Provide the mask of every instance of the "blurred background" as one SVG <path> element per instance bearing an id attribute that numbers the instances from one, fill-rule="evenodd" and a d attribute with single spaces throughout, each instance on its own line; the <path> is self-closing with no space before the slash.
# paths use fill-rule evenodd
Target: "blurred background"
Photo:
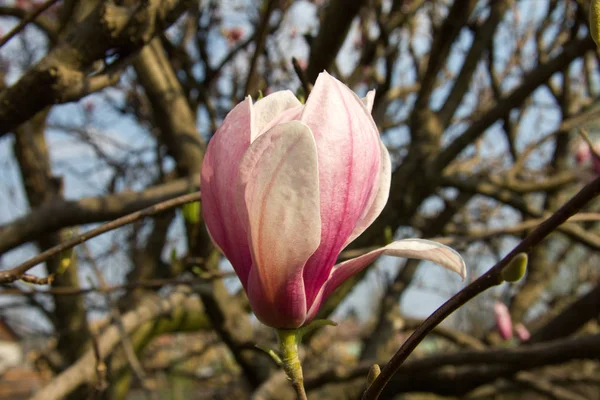
<path id="1" fill-rule="evenodd" d="M 319 330 L 305 340 L 302 352 L 309 398 L 360 399 L 369 368 L 374 363 L 385 364 L 416 326 L 442 303 L 501 259 L 532 229 L 600 173 L 600 168 L 581 132 L 600 144 L 599 53 L 588 31 L 589 0 L 297 0 L 146 0 L 68 0 L 58 1 L 0 0 L 0 270 L 8 270 L 52 246 L 121 216 L 197 189 L 205 146 L 228 112 L 248 94 L 254 98 L 287 88 L 305 98 L 304 86 L 325 69 L 362 96 L 375 88 L 374 118 L 394 161 L 390 200 L 378 220 L 342 255 L 359 254 L 394 238 L 415 237 L 434 238 L 457 249 L 468 263 L 466 282 L 429 263 L 384 258 L 340 287 L 321 310 L 321 317 L 335 320 L 340 325 Z M 0 286 L 0 399 L 82 399 L 294 399 L 293 391 L 269 357 L 254 346 L 275 347 L 276 337 L 251 315 L 245 294 L 227 261 L 211 246 L 195 203 L 135 222 L 95 238 L 28 271 L 40 278 L 52 276 L 51 282 L 8 282 Z M 594 201 L 530 253 L 528 273 L 519 283 L 498 285 L 464 306 L 420 345 L 380 398 L 392 399 L 545 399 L 578 400 L 600 398 L 600 204 Z M 5 43 L 10 31 L 23 21 L 28 23 Z M 28 16 L 44 9 L 32 22 Z"/>

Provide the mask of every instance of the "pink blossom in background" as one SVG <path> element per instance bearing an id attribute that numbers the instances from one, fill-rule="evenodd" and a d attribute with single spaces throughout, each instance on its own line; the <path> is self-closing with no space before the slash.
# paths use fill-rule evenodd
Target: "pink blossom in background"
<path id="1" fill-rule="evenodd" d="M 304 59 L 297 59 L 298 64 L 302 70 L 306 70 L 308 65 L 306 60 Z"/>
<path id="2" fill-rule="evenodd" d="M 84 101 L 83 105 L 85 113 L 90 114 L 95 110 L 95 103 L 91 100 L 88 100 Z"/>
<path id="3" fill-rule="evenodd" d="M 17 7 L 22 9 L 26 9 L 26 10 L 31 8 L 33 4 L 31 0 L 16 0 L 15 5 Z"/>
<path id="4" fill-rule="evenodd" d="M 240 40 L 241 40 L 244 34 L 244 32 L 242 28 L 238 27 L 234 27 L 234 28 L 223 30 L 223 34 L 224 36 L 227 40 L 230 45 L 232 45 L 236 43 Z"/>
<path id="5" fill-rule="evenodd" d="M 531 335 L 528 329 L 521 323 L 517 323 L 515 326 L 515 331 L 518 338 L 521 342 L 525 342 L 529 340 L 531 337 Z"/>
<path id="6" fill-rule="evenodd" d="M 600 159 L 594 155 L 589 146 L 586 142 L 581 142 L 577 148 L 575 157 L 577 164 L 581 165 L 585 165 L 591 162 L 591 166 L 595 174 L 600 175 Z M 600 152 L 600 143 L 594 145 L 595 152 Z"/>
<path id="7" fill-rule="evenodd" d="M 513 335 L 512 325 L 512 321 L 509 310 L 505 304 L 499 301 L 494 304 L 494 312 L 496 324 L 497 329 L 501 336 L 504 340 L 508 340 L 512 339 Z"/>
<path id="8" fill-rule="evenodd" d="M 295 39 L 298 35 L 298 28 L 296 27 L 292 27 L 290 31 L 290 39 Z"/>
<path id="9" fill-rule="evenodd" d="M 260 321 L 271 327 L 292 329 L 305 325 L 314 318 L 322 302 L 344 281 L 365 268 L 383 254 L 429 260 L 465 277 L 465 263 L 457 252 L 439 243 L 420 239 L 401 240 L 335 266 L 339 253 L 368 227 L 381 212 L 388 199 L 391 176 L 391 161 L 370 113 L 373 103 L 374 91 L 361 100 L 342 83 L 326 73 L 321 73 L 305 105 L 301 104 L 291 91 L 278 91 L 254 103 L 249 96 L 230 112 L 208 145 L 201 172 L 202 210 L 206 224 L 213 241 L 231 262 L 248 296 L 251 307 Z"/>

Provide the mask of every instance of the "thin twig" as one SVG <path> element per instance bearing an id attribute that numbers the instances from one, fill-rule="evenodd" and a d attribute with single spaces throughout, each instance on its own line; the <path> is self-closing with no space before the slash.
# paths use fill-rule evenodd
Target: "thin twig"
<path id="1" fill-rule="evenodd" d="M 547 379 L 540 379 L 539 374 L 535 374 L 527 371 L 523 371 L 517 375 L 514 380 L 520 384 L 524 384 L 534 390 L 553 399 L 560 400 L 586 400 L 586 398 L 573 391 L 568 390 L 568 389 L 555 384 L 551 381 Z"/>
<path id="2" fill-rule="evenodd" d="M 234 271 L 216 271 L 213 273 L 202 274 L 196 278 L 184 279 L 155 279 L 133 282 L 125 284 L 102 287 L 76 288 L 77 287 L 55 287 L 42 290 L 26 290 L 16 287 L 1 288 L 0 296 L 7 295 L 21 295 L 25 296 L 38 295 L 66 295 L 64 296 L 83 295 L 93 293 L 103 294 L 123 290 L 138 289 L 136 288 L 153 289 L 169 286 L 179 286 L 177 285 L 189 286 L 203 283 L 214 280 L 237 276 Z"/>
<path id="3" fill-rule="evenodd" d="M 450 246 L 458 242 L 470 242 L 478 240 L 482 240 L 501 235 L 515 235 L 534 228 L 545 220 L 544 218 L 535 218 L 518 223 L 514 225 L 495 229 L 474 229 L 470 231 L 461 232 L 457 231 L 449 231 L 452 236 L 438 237 L 434 237 L 430 239 Z M 566 223 L 585 222 L 591 222 L 600 221 L 600 213 L 578 213 L 567 220 Z M 586 232 L 591 241 L 593 237 L 600 245 L 600 238 L 590 232 Z"/>
<path id="4" fill-rule="evenodd" d="M 119 331 L 121 343 L 124 351 L 125 357 L 131 368 L 136 378 L 146 394 L 147 398 L 152 399 L 157 399 L 156 393 L 153 393 L 152 389 L 148 384 L 148 378 L 136 354 L 129 336 L 126 331 L 123 323 L 122 318 L 116 303 L 109 292 L 105 292 L 104 297 L 109 310 L 111 319 L 115 324 Z M 81 247 L 89 261 L 91 267 L 97 278 L 101 288 L 106 288 L 107 284 L 99 267 L 85 243 L 83 243 Z"/>
<path id="5" fill-rule="evenodd" d="M 38 285 L 49 285 L 53 282 L 54 278 L 54 275 L 50 275 L 47 277 L 38 277 L 33 275 L 25 274 L 24 274 L 19 278 L 23 281 L 27 283 Z"/>
<path id="6" fill-rule="evenodd" d="M 28 24 L 33 21 L 42 13 L 48 9 L 53 5 L 59 1 L 57 0 L 48 0 L 42 4 L 34 10 L 24 18 L 8 33 L 4 37 L 0 38 L 0 47 L 4 46 L 7 42 L 15 36 Z"/>
<path id="7" fill-rule="evenodd" d="M 279 2 L 275 0 L 264 0 L 265 2 L 262 7 L 264 11 L 261 16 L 261 18 L 256 30 L 255 37 L 255 49 L 248 68 L 248 73 L 244 92 L 246 96 L 248 95 L 252 95 L 254 90 L 254 82 L 256 82 L 257 76 L 256 69 L 259 58 L 262 54 L 269 31 L 269 22 L 271 17 Z"/>
<path id="8" fill-rule="evenodd" d="M 521 241 L 512 251 L 483 275 L 452 297 L 423 322 L 404 343 L 384 368 L 372 385 L 367 388 L 362 397 L 363 400 L 370 400 L 377 399 L 385 386 L 420 342 L 439 324 L 454 311 L 479 294 L 502 281 L 502 271 L 512 260 L 517 254 L 529 251 L 569 218 L 580 210 L 589 202 L 600 194 L 600 176 L 587 185 L 571 199 Z"/>
<path id="9" fill-rule="evenodd" d="M 295 71 L 301 83 L 302 87 L 304 91 L 305 98 L 307 99 L 311 92 L 313 87 L 313 85 L 308 78 L 304 69 L 303 70 L 298 61 L 295 57 L 292 57 L 292 64 Z"/>
<path id="10" fill-rule="evenodd" d="M 97 380 L 94 386 L 94 392 L 91 397 L 94 400 L 100 397 L 101 394 L 106 390 L 108 386 L 106 374 L 107 374 L 107 367 L 101 355 L 97 335 L 90 330 L 92 332 L 91 337 L 93 353 L 96 361 L 96 368 L 95 366 Z"/>
<path id="11" fill-rule="evenodd" d="M 49 249 L 30 259 L 14 268 L 0 272 L 0 284 L 13 282 L 20 279 L 28 270 L 37 265 L 60 253 L 99 235 L 136 221 L 194 201 L 199 201 L 201 198 L 201 192 L 197 192 L 177 197 L 154 205 L 106 223 L 89 231 L 76 236 L 71 239 Z"/>

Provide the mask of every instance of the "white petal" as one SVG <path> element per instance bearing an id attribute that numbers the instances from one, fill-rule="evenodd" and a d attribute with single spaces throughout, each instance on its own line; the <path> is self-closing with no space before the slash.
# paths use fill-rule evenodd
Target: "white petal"
<path id="1" fill-rule="evenodd" d="M 379 215 L 385 206 L 388 200 L 391 182 L 391 162 L 388 150 L 382 142 L 380 142 L 381 152 L 381 159 L 380 164 L 379 177 L 374 188 L 377 191 L 372 195 L 368 205 L 365 209 L 364 213 L 360 218 L 352 232 L 351 236 L 347 240 L 343 247 L 345 247 L 365 231 L 375 220 Z"/>
<path id="2" fill-rule="evenodd" d="M 246 153 L 240 167 L 238 186 L 238 207 L 241 203 L 246 207 L 240 207 L 248 222 L 253 261 L 265 296 L 273 301 L 281 288 L 289 284 L 290 277 L 296 277 L 306 261 L 319 246 L 321 233 L 318 169 L 316 144 L 309 127 L 298 121 L 291 121 L 277 126 L 259 136 Z"/>
<path id="3" fill-rule="evenodd" d="M 374 103 L 376 91 L 374 90 L 370 90 L 365 97 L 361 99 L 363 103 L 369 112 L 370 113 L 372 113 L 372 111 Z"/>
<path id="4" fill-rule="evenodd" d="M 251 141 L 252 142 L 261 134 L 262 134 L 269 123 L 286 110 L 302 106 L 302 104 L 291 91 L 286 90 L 273 93 L 257 101 L 253 106 L 253 121 Z"/>
<path id="5" fill-rule="evenodd" d="M 451 248 L 442 244 L 433 241 L 422 239 L 404 239 L 392 243 L 386 246 L 340 264 L 334 268 L 328 280 L 322 297 L 325 298 L 343 282 L 360 271 L 375 261 L 379 256 L 384 255 L 432 261 L 451 271 L 455 272 L 461 276 L 463 280 L 466 276 L 466 266 L 464 261 L 460 254 Z"/>

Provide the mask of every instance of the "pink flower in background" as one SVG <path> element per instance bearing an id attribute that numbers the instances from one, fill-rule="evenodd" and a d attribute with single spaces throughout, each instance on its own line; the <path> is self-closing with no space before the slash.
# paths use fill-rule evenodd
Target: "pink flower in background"
<path id="1" fill-rule="evenodd" d="M 91 100 L 88 100 L 84 101 L 83 105 L 85 113 L 90 114 L 95 110 L 95 103 Z"/>
<path id="2" fill-rule="evenodd" d="M 600 175 L 600 158 L 596 157 L 592 151 L 589 145 L 585 142 L 581 142 L 577 148 L 576 154 L 575 158 L 578 165 L 585 165 L 591 161 L 591 165 L 594 172 L 598 175 Z M 594 147 L 595 151 L 600 153 L 600 143 L 596 143 Z"/>
<path id="3" fill-rule="evenodd" d="M 244 33 L 243 29 L 239 27 L 235 27 L 233 28 L 224 30 L 223 33 L 229 44 L 232 45 L 236 43 L 243 37 Z"/>
<path id="4" fill-rule="evenodd" d="M 509 311 L 507 307 L 504 303 L 498 301 L 494 305 L 494 313 L 496 322 L 496 326 L 501 336 L 504 340 L 508 340 L 512 339 L 513 335 L 512 324 L 512 320 Z"/>
<path id="5" fill-rule="evenodd" d="M 515 326 L 515 331 L 517 336 L 521 342 L 525 342 L 529 340 L 531 337 L 531 335 L 528 329 L 521 323 L 517 323 Z"/>
<path id="6" fill-rule="evenodd" d="M 301 59 L 297 59 L 298 64 L 302 70 L 306 70 L 308 65 L 307 60 L 300 58 Z"/>
<path id="7" fill-rule="evenodd" d="M 17 8 L 26 9 L 26 10 L 32 7 L 33 3 L 31 0 L 16 0 L 15 5 Z"/>
<path id="8" fill-rule="evenodd" d="M 295 39 L 298 35 L 298 28 L 296 27 L 292 27 L 290 31 L 290 39 Z"/>
<path id="9" fill-rule="evenodd" d="M 326 73 L 321 73 L 305 105 L 301 104 L 291 91 L 279 91 L 265 97 L 254 104 L 249 97 L 231 111 L 208 145 L 201 172 L 202 212 L 213 241 L 231 262 L 247 294 L 254 313 L 266 325 L 277 328 L 295 328 L 305 325 L 314 318 L 321 304 L 341 283 L 366 267 L 383 254 L 429 260 L 465 276 L 465 263 L 457 252 L 439 243 L 418 239 L 401 240 L 335 266 L 339 253 L 368 227 L 380 213 L 388 199 L 391 176 L 391 161 L 370 113 L 374 97 L 371 91 L 363 101 L 343 84 Z"/>
<path id="10" fill-rule="evenodd" d="M 499 301 L 494 304 L 494 313 L 496 322 L 496 326 L 501 336 L 504 340 L 509 340 L 513 338 L 513 325 L 511 316 L 509 310 L 505 304 Z M 521 342 L 525 342 L 529 340 L 531 336 L 530 332 L 527 329 L 521 322 L 514 325 L 514 331 L 517 337 Z"/>

